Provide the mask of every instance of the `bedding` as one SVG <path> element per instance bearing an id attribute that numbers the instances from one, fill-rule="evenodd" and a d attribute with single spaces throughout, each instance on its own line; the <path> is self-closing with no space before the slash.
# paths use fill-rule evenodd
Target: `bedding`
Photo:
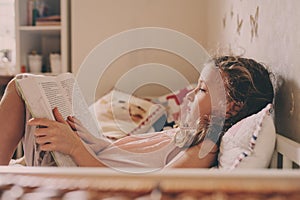
<path id="1" fill-rule="evenodd" d="M 179 121 L 180 106 L 186 94 L 192 90 L 195 86 L 195 84 L 191 84 L 179 90 L 158 97 L 145 99 L 132 95 L 126 93 L 116 89 L 114 89 L 96 101 L 90 108 L 91 112 L 94 114 L 103 133 L 108 139 L 116 140 L 129 135 L 143 134 L 143 133 L 160 131 L 164 129 L 172 128 Z"/>
<path id="2" fill-rule="evenodd" d="M 164 124 L 166 117 L 165 109 L 161 104 L 154 103 L 149 100 L 143 99 L 114 89 L 91 105 L 90 110 L 95 116 L 98 122 L 98 124 L 104 135 L 108 138 L 114 140 L 119 139 L 125 136 L 145 133 L 151 130 L 152 132 L 161 130 Z"/>
<path id="3" fill-rule="evenodd" d="M 249 168 L 266 168 L 269 166 L 275 146 L 276 134 L 274 125 L 271 113 L 273 105 L 269 104 L 259 112 L 248 117 L 243 119 L 231 127 L 224 135 L 221 141 L 220 147 L 219 160 L 219 168 L 222 169 Z"/>
<path id="4" fill-rule="evenodd" d="M 197 86 L 195 85 L 197 84 L 191 84 L 183 88 L 167 94 L 165 95 L 160 96 L 156 98 L 154 98 L 151 100 L 162 105 L 165 107 L 167 116 L 167 120 L 165 126 L 167 126 L 171 127 L 176 124 L 178 123 L 180 112 L 180 105 L 182 104 L 183 100 L 187 93 L 188 93 Z"/>

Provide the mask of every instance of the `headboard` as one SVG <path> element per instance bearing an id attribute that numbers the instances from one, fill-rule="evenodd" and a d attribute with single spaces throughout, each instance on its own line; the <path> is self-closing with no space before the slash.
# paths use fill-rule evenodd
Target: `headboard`
<path id="1" fill-rule="evenodd" d="M 271 162 L 271 168 L 277 168 L 290 169 L 294 167 L 294 166 L 299 167 L 300 165 L 300 144 L 290 139 L 279 134 L 277 134 L 276 141 L 275 152 L 274 150 L 273 158 Z"/>

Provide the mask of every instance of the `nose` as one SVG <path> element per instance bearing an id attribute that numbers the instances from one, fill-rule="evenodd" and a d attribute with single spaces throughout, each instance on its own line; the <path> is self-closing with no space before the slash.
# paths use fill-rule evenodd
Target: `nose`
<path id="1" fill-rule="evenodd" d="M 188 93 L 187 94 L 186 96 L 189 101 L 193 102 L 195 97 L 195 89 L 193 90 Z"/>

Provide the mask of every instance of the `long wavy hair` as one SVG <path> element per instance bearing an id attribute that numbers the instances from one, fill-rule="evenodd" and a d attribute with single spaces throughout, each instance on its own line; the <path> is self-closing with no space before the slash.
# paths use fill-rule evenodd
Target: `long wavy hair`
<path id="1" fill-rule="evenodd" d="M 216 116 L 208 116 L 203 119 L 198 134 L 194 137 L 192 143 L 188 146 L 193 146 L 200 143 L 206 136 L 214 141 L 218 145 L 223 134 L 233 125 L 242 119 L 258 112 L 268 104 L 273 102 L 274 94 L 273 86 L 271 80 L 271 75 L 266 66 L 251 59 L 235 56 L 222 56 L 213 58 L 212 60 L 217 68 L 218 68 L 223 80 L 226 94 L 226 114 L 224 123 L 217 124 L 210 124 L 211 121 L 218 122 L 218 120 L 212 120 L 212 117 L 219 118 Z M 217 130 L 223 130 L 220 132 L 216 133 L 215 128 L 221 124 L 223 126 Z"/>

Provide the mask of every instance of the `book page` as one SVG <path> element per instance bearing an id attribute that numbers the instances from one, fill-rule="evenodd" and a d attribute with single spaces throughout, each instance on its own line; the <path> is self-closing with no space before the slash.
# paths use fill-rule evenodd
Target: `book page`
<path id="1" fill-rule="evenodd" d="M 21 79 L 17 79 L 16 83 L 19 90 L 24 100 L 27 107 L 31 113 L 33 117 L 38 118 L 43 118 L 54 119 L 50 106 L 45 101 L 43 95 L 40 90 L 40 88 L 36 83 L 35 85 L 35 81 L 34 77 L 31 76 L 26 78 Z"/>
<path id="2" fill-rule="evenodd" d="M 57 82 L 59 83 L 64 94 L 71 106 L 72 104 L 72 96 L 75 79 L 73 75 L 74 74 L 68 73 L 64 73 L 59 75 L 55 78 L 57 78 Z"/>
<path id="3" fill-rule="evenodd" d="M 73 76 L 74 75 L 68 74 L 64 74 L 62 77 L 61 74 L 58 78 L 60 81 L 61 86 L 65 92 L 64 93 L 70 103 L 72 111 L 72 114 L 78 119 L 79 119 L 86 129 L 93 135 L 98 138 L 104 138 L 104 136 L 100 133 L 100 129 L 96 120 L 91 113 L 86 102 L 78 85 Z"/>
<path id="4" fill-rule="evenodd" d="M 51 110 L 57 107 L 59 111 L 62 115 L 64 119 L 68 118 L 66 117 L 72 115 L 71 105 L 64 95 L 63 90 L 62 92 L 58 83 L 50 80 L 43 79 L 38 81 L 38 84 L 41 88 L 43 92 L 43 94 L 48 103 Z"/>
<path id="5" fill-rule="evenodd" d="M 61 87 L 59 83 L 58 81 L 57 83 L 56 77 L 37 77 L 35 80 L 38 85 L 40 88 L 45 99 L 51 110 L 52 111 L 56 106 L 63 117 L 65 120 L 68 116 L 72 115 L 71 105 L 68 100 L 62 89 L 61 91 Z M 69 155 L 54 151 L 53 153 L 56 163 L 60 166 L 76 166 L 76 165 Z M 55 119 L 52 112 L 51 111 L 52 117 L 54 121 Z"/>

